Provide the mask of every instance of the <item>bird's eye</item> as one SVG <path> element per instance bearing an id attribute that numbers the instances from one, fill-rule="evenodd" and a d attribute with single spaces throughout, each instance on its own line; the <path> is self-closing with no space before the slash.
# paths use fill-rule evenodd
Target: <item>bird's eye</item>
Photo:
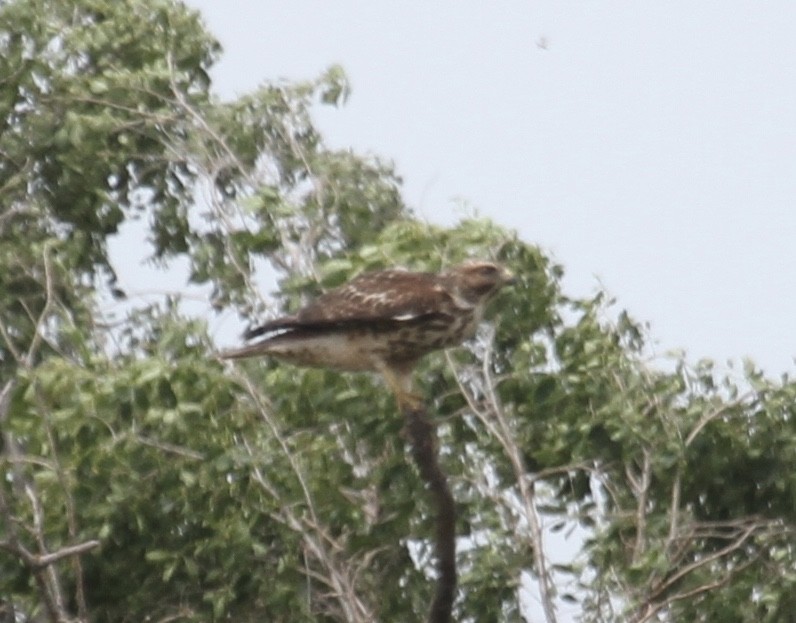
<path id="1" fill-rule="evenodd" d="M 483 276 L 491 276 L 495 275 L 498 271 L 496 267 L 492 265 L 485 265 L 480 268 L 479 271 Z"/>

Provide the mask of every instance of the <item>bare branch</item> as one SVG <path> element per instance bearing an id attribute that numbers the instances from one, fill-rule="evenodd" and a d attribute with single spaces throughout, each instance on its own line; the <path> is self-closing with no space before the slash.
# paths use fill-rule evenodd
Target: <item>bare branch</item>
<path id="1" fill-rule="evenodd" d="M 733 551 L 738 550 L 749 537 L 755 532 L 760 525 L 753 523 L 744 530 L 739 537 L 725 547 L 713 553 L 682 567 L 675 573 L 667 577 L 654 591 L 653 596 L 661 593 L 685 576 L 702 567 L 722 558 Z"/>
<path id="2" fill-rule="evenodd" d="M 41 552 L 46 552 L 48 548 L 44 536 L 44 514 L 38 494 L 30 483 L 26 483 L 25 488 L 25 492 L 30 502 L 33 514 L 34 537 Z M 51 596 L 60 620 L 68 618 L 59 575 L 56 568 L 52 565 L 47 565 L 44 569 L 46 574 L 48 591 Z"/>
<path id="3" fill-rule="evenodd" d="M 49 318 L 54 302 L 54 288 L 51 263 L 49 252 L 53 243 L 49 241 L 44 244 L 43 256 L 45 272 L 45 284 L 46 292 L 45 303 L 36 321 L 35 331 L 27 352 L 25 359 L 26 365 L 30 365 L 44 337 L 44 327 Z"/>
<path id="4" fill-rule="evenodd" d="M 100 546 L 100 541 L 96 540 L 91 540 L 81 543 L 61 548 L 56 551 L 45 554 L 34 554 L 20 544 L 7 539 L 0 542 L 0 548 L 12 553 L 16 555 L 24 561 L 26 565 L 33 569 L 37 569 L 46 567 L 68 557 L 81 555 Z"/>
<path id="5" fill-rule="evenodd" d="M 206 458 L 202 453 L 192 449 L 162 441 L 153 439 L 149 437 L 139 434 L 135 434 L 135 440 L 144 445 L 152 447 L 167 453 L 198 461 L 202 461 Z"/>
<path id="6" fill-rule="evenodd" d="M 644 603 L 640 605 L 633 619 L 633 623 L 644 623 L 652 620 L 660 612 L 674 603 L 709 591 L 727 584 L 739 573 L 754 563 L 754 557 L 740 564 L 729 566 L 721 578 L 669 595 L 663 595 L 678 582 L 699 569 L 712 565 L 733 553 L 742 549 L 751 537 L 762 532 L 785 535 L 791 531 L 777 522 L 765 519 L 758 520 L 746 518 L 724 522 L 717 522 L 717 526 L 710 527 L 731 530 L 732 534 L 725 532 L 711 534 L 715 538 L 733 539 L 728 545 L 712 553 L 679 568 L 673 573 L 651 586 Z M 700 525 L 690 531 L 689 537 L 684 537 L 684 548 L 695 538 L 705 536 Z"/>
<path id="7" fill-rule="evenodd" d="M 678 467 L 672 488 L 671 500 L 670 504 L 669 513 L 670 522 L 667 543 L 667 549 L 670 549 L 678 533 L 679 524 L 682 471 L 680 467 Z"/>
<path id="8" fill-rule="evenodd" d="M 632 619 L 632 623 L 646 623 L 653 620 L 661 611 L 669 607 L 675 602 L 684 600 L 711 591 L 726 585 L 730 582 L 735 575 L 755 562 L 751 560 L 729 571 L 717 580 L 705 583 L 688 590 L 671 595 L 661 602 L 648 602 L 642 606 L 642 611 L 637 613 L 636 617 Z"/>
<path id="9" fill-rule="evenodd" d="M 305 518 L 299 517 L 290 505 L 282 505 L 280 520 L 300 535 L 307 551 L 321 566 L 324 572 L 315 576 L 331 589 L 331 593 L 344 615 L 345 620 L 355 623 L 368 623 L 375 620 L 374 614 L 359 597 L 355 589 L 354 579 L 357 573 L 340 562 L 336 553 L 345 549 L 324 530 L 315 510 L 315 505 L 303 472 L 280 430 L 277 423 L 270 413 L 265 399 L 244 374 L 236 373 L 237 377 L 245 388 L 288 462 L 301 490 L 309 517 Z M 269 481 L 258 467 L 254 466 L 252 470 L 255 481 L 259 483 L 268 494 L 281 501 L 282 497 L 273 484 Z M 245 440 L 244 445 L 252 456 L 257 455 Z"/>
<path id="10" fill-rule="evenodd" d="M 742 404 L 755 395 L 750 391 L 740 396 L 731 402 L 723 405 L 709 412 L 702 416 L 694 428 L 687 436 L 685 442 L 685 446 L 688 447 L 702 430 L 713 420 L 723 415 L 732 409 Z"/>
<path id="11" fill-rule="evenodd" d="M 6 346 L 16 362 L 20 362 L 22 359 L 22 355 L 16 347 L 6 326 L 4 322 L 0 318 L 0 336 L 2 336 L 4 343 L 5 341 Z"/>
<path id="12" fill-rule="evenodd" d="M 640 479 L 632 477 L 628 467 L 627 474 L 632 483 L 637 500 L 636 517 L 636 536 L 632 556 L 632 564 L 636 563 L 644 552 L 646 548 L 646 525 L 648 494 L 651 480 L 651 458 L 649 448 L 643 448 L 642 470 Z"/>
<path id="13" fill-rule="evenodd" d="M 455 533 L 456 513 L 455 502 L 447 482 L 447 477 L 439 465 L 436 435 L 425 409 L 406 408 L 403 412 L 407 422 L 406 429 L 411 440 L 411 449 L 420 474 L 429 487 L 437 508 L 435 548 L 438 574 L 436 592 L 429 613 L 429 623 L 449 623 L 451 617 L 457 582 L 456 555 L 456 537 Z"/>
<path id="14" fill-rule="evenodd" d="M 555 589 L 550 572 L 547 567 L 542 525 L 536 508 L 534 487 L 535 479 L 529 478 L 523 462 L 522 453 L 515 441 L 514 435 L 496 390 L 495 380 L 491 370 L 492 366 L 492 350 L 495 330 L 484 340 L 485 346 L 479 380 L 486 399 L 485 406 L 481 407 L 472 392 L 461 380 L 461 374 L 449 354 L 446 352 L 447 361 L 452 370 L 461 391 L 475 415 L 488 431 L 501 445 L 511 465 L 517 483 L 524 516 L 530 535 L 530 542 L 534 552 L 534 563 L 539 589 L 540 598 L 547 623 L 555 623 L 557 619 L 554 601 Z"/>

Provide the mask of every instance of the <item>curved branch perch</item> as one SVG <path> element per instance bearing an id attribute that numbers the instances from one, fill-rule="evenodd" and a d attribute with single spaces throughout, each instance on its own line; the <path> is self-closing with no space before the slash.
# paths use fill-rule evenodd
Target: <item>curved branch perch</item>
<path id="1" fill-rule="evenodd" d="M 422 478 L 428 485 L 437 508 L 435 553 L 437 558 L 438 575 L 436 592 L 429 614 L 429 623 L 449 623 L 451 616 L 457 581 L 455 541 L 455 530 L 456 512 L 454 499 L 448 486 L 447 479 L 438 462 L 436 435 L 425 408 L 405 407 L 403 412 L 407 422 L 406 428 L 411 442 L 411 451 Z"/>

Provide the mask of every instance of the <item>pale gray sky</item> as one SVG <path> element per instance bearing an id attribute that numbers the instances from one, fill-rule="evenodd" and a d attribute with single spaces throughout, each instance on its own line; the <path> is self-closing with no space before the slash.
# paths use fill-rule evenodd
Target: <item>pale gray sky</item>
<path id="1" fill-rule="evenodd" d="M 649 322 L 659 351 L 684 347 L 692 360 L 706 355 L 720 361 L 750 355 L 772 375 L 793 370 L 796 258 L 796 2 L 588 0 L 515 2 L 307 0 L 289 2 L 190 0 L 226 48 L 212 76 L 223 98 L 241 94 L 270 78 L 313 78 L 332 63 L 341 63 L 353 82 L 353 95 L 344 109 L 322 111 L 318 118 L 329 144 L 376 153 L 394 161 L 405 180 L 405 199 L 423 217 L 442 223 L 454 220 L 458 197 L 498 222 L 518 229 L 523 238 L 552 252 L 567 270 L 566 287 L 576 295 L 594 291 L 598 278 L 634 317 Z"/>

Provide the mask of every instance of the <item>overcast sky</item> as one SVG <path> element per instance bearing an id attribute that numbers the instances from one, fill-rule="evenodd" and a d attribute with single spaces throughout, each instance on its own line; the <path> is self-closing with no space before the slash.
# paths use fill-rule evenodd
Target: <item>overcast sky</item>
<path id="1" fill-rule="evenodd" d="M 247 92 L 263 81 L 277 78 L 312 79 L 332 63 L 341 63 L 353 82 L 353 94 L 345 108 L 320 112 L 318 119 L 329 144 L 392 158 L 405 180 L 405 198 L 422 218 L 451 223 L 461 200 L 550 252 L 567 270 L 566 289 L 573 294 L 590 294 L 602 283 L 634 317 L 650 323 L 657 351 L 684 347 L 691 359 L 752 357 L 772 375 L 793 370 L 796 264 L 796 1 L 552 1 L 515 2 L 304 0 L 288 2 L 191 0 L 226 49 L 213 74 L 217 92 L 226 99 Z"/>

